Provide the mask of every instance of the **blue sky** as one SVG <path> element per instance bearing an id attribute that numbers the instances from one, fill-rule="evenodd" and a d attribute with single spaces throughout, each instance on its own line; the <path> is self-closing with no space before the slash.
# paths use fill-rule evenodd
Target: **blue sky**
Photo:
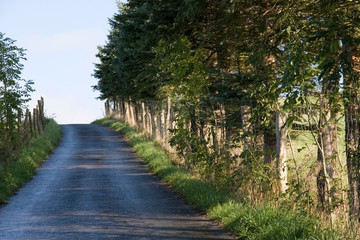
<path id="1" fill-rule="evenodd" d="M 94 99 L 99 95 L 91 90 L 91 86 L 96 84 L 97 80 L 91 76 L 94 68 L 93 63 L 98 61 L 95 56 L 97 52 L 97 46 L 105 43 L 109 28 L 108 20 L 117 12 L 116 0 L 0 0 L 0 32 L 5 33 L 7 37 L 14 39 L 17 46 L 27 49 L 26 53 L 27 61 L 23 61 L 24 67 L 22 78 L 35 81 L 34 87 L 36 91 L 32 95 L 32 101 L 27 104 L 32 108 L 36 105 L 36 100 L 43 96 L 45 100 L 46 116 L 54 117 L 57 122 L 62 124 L 71 123 L 88 123 L 103 116 L 104 109 L 102 101 Z"/>

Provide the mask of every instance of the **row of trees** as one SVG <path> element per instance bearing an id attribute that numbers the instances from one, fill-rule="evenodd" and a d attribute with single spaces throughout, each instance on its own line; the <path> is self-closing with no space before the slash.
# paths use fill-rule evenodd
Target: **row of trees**
<path id="1" fill-rule="evenodd" d="M 0 31 L 0 162 L 6 161 L 22 143 L 23 139 L 19 131 L 20 131 L 19 122 L 23 115 L 24 104 L 30 100 L 30 94 L 33 90 L 32 86 L 33 82 L 28 80 L 21 79 L 21 72 L 23 68 L 21 61 L 25 59 L 25 50 L 16 46 L 15 41 L 7 37 L 2 33 Z"/>
<path id="2" fill-rule="evenodd" d="M 130 99 L 134 101 L 164 100 L 169 98 L 176 106 L 176 129 L 172 129 L 173 137 L 171 142 L 190 169 L 233 189 L 250 189 L 249 184 L 259 186 L 258 191 L 269 189 L 277 194 L 273 183 L 281 179 L 281 170 L 276 169 L 275 133 L 276 111 L 287 116 L 286 127 L 290 129 L 301 125 L 310 131 L 318 152 L 315 162 L 316 188 L 319 209 L 334 219 L 342 200 L 347 200 L 350 220 L 357 222 L 360 218 L 360 141 L 359 109 L 360 39 L 360 3 L 350 0 L 305 0 L 299 1 L 267 0 L 129 0 L 126 4 L 119 4 L 119 10 L 110 21 L 111 30 L 106 44 L 100 48 L 97 56 L 101 62 L 95 65 L 95 77 L 99 80 L 94 89 L 100 91 L 100 99 Z M 339 142 L 345 142 L 347 185 L 348 198 L 341 200 L 339 183 L 340 179 Z M 296 173 L 298 180 L 288 183 L 288 192 L 298 188 L 302 195 L 306 190 L 299 179 L 300 174 Z M 345 121 L 345 138 L 339 139 L 340 121 Z M 232 151 L 235 147 L 243 150 L 238 155 Z M 250 119 L 246 123 L 241 119 Z M 219 132 L 213 129 L 224 129 Z"/>

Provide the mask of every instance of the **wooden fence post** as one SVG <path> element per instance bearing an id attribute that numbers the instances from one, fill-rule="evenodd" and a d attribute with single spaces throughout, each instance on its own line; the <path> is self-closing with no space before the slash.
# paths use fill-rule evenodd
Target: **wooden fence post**
<path id="1" fill-rule="evenodd" d="M 37 110 L 37 120 L 39 135 L 42 135 L 43 133 L 43 127 L 41 117 L 40 111 L 39 109 L 35 109 Z"/>
<path id="2" fill-rule="evenodd" d="M 119 107 L 118 120 L 119 118 L 122 122 L 124 118 L 124 102 L 122 98 L 119 98 L 119 102 L 118 105 L 119 103 Z"/>
<path id="3" fill-rule="evenodd" d="M 168 97 L 167 102 L 167 109 L 166 126 L 166 137 L 168 138 L 170 135 L 169 130 L 172 129 L 171 123 L 172 123 L 171 115 L 172 111 L 172 102 L 170 97 Z"/>
<path id="4" fill-rule="evenodd" d="M 161 133 L 161 128 L 162 130 L 161 123 L 161 108 L 158 113 L 155 110 L 156 123 L 155 121 L 156 125 L 156 139 L 157 141 L 161 141 L 162 136 Z M 155 106 L 156 108 L 156 105 Z"/>
<path id="5" fill-rule="evenodd" d="M 105 115 L 106 117 L 110 117 L 110 105 L 109 100 L 108 98 L 105 102 Z"/>
<path id="6" fill-rule="evenodd" d="M 251 111 L 251 107 L 249 106 L 241 106 L 241 111 L 242 131 L 244 136 L 243 141 L 244 149 L 242 150 L 246 150 L 249 149 L 251 142 L 251 138 L 249 135 L 250 131 L 251 133 L 250 125 Z"/>
<path id="7" fill-rule="evenodd" d="M 155 111 L 155 107 L 153 102 L 151 102 L 150 104 L 150 108 L 151 124 L 151 128 L 152 136 L 155 140 L 156 136 L 156 120 Z"/>
<path id="8" fill-rule="evenodd" d="M 41 121 L 41 124 L 43 130 L 45 126 L 44 108 L 44 99 L 41 97 L 40 101 L 39 99 L 38 101 L 39 117 Z"/>
<path id="9" fill-rule="evenodd" d="M 142 123 L 142 128 L 145 133 L 147 129 L 146 126 L 146 116 L 145 103 L 143 102 L 141 102 L 141 107 Z"/>
<path id="10" fill-rule="evenodd" d="M 146 109 L 146 117 L 147 121 L 146 125 L 147 131 L 149 136 L 152 136 L 152 120 L 150 108 L 149 104 L 148 103 L 145 109 Z"/>
<path id="11" fill-rule="evenodd" d="M 160 132 L 160 138 L 163 143 L 167 142 L 166 141 L 165 139 L 166 137 L 166 126 L 165 109 L 162 107 L 164 106 L 161 106 L 160 121 L 160 129 L 159 134 Z"/>
<path id="12" fill-rule="evenodd" d="M 28 116 L 29 110 L 27 109 L 26 108 L 24 121 L 23 125 L 24 133 L 27 139 L 28 136 L 29 126 L 29 114 Z"/>
<path id="13" fill-rule="evenodd" d="M 33 110 L 33 129 L 34 133 L 37 132 L 38 134 L 37 123 L 37 112 L 35 108 Z"/>
<path id="14" fill-rule="evenodd" d="M 20 135 L 21 128 L 21 124 L 22 110 L 19 109 L 18 112 L 18 119 L 17 123 L 18 127 L 17 125 L 18 129 L 18 134 Z"/>
<path id="15" fill-rule="evenodd" d="M 34 136 L 33 131 L 33 127 L 32 118 L 31 111 L 30 113 L 29 109 L 27 109 L 28 116 L 29 126 L 28 125 L 30 132 L 30 136 L 32 137 Z"/>
<path id="16" fill-rule="evenodd" d="M 135 118 L 135 113 L 134 106 L 131 101 L 130 99 L 129 104 L 130 120 L 130 124 L 132 127 L 136 127 Z"/>
<path id="17" fill-rule="evenodd" d="M 135 102 L 134 105 L 134 122 L 137 130 L 141 130 L 141 125 L 140 121 L 141 117 L 140 110 L 138 102 Z"/>
<path id="18" fill-rule="evenodd" d="M 126 100 L 124 100 L 124 122 L 128 124 L 129 123 L 128 120 L 128 111 L 129 113 L 128 106 L 128 101 Z"/>
<path id="19" fill-rule="evenodd" d="M 122 116 L 121 120 L 124 122 L 126 122 L 126 104 L 125 99 L 122 99 L 122 104 L 121 102 L 122 107 L 121 105 L 122 112 L 121 116 Z"/>

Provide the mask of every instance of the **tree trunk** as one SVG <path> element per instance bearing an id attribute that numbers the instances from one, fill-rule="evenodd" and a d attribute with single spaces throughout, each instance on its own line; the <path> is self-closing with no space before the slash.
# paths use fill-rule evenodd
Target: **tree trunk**
<path id="1" fill-rule="evenodd" d="M 360 52 L 356 45 L 352 43 L 343 41 L 343 52 L 346 57 L 347 55 L 347 64 L 349 64 L 349 71 L 344 76 L 344 100 L 345 112 L 345 132 L 346 154 L 347 171 L 348 175 L 349 191 L 349 199 L 350 221 L 360 221 L 360 157 L 359 153 L 360 149 L 359 142 L 359 123 L 358 116 L 360 115 L 359 106 L 358 85 L 360 70 L 357 66 L 360 66 Z"/>
<path id="2" fill-rule="evenodd" d="M 243 144 L 244 145 L 243 150 L 245 151 L 252 147 L 250 146 L 252 145 L 251 140 L 250 133 L 251 135 L 251 126 L 250 122 L 251 114 L 251 107 L 249 106 L 241 106 L 241 116 L 242 126 Z"/>
<path id="3" fill-rule="evenodd" d="M 331 117 L 331 113 L 328 101 L 324 96 L 320 96 L 320 115 L 319 126 L 318 149 L 318 161 L 319 169 L 317 175 L 318 199 L 321 206 L 324 210 L 326 205 L 329 208 L 332 201 L 332 195 L 331 197 L 330 192 L 332 185 L 334 168 L 333 170 L 333 150 L 332 148 L 333 144 L 331 122 L 330 124 Z"/>
<path id="4" fill-rule="evenodd" d="M 288 188 L 287 183 L 287 130 L 285 124 L 286 120 L 286 116 L 282 114 L 278 111 L 276 114 L 276 137 L 277 145 L 276 143 L 277 166 L 280 182 L 280 192 L 285 193 Z"/>
<path id="5" fill-rule="evenodd" d="M 17 126 L 18 135 L 20 136 L 21 132 L 20 134 L 21 130 L 21 122 L 22 114 L 22 110 L 19 109 L 18 111 Z"/>
<path id="6" fill-rule="evenodd" d="M 263 152 L 264 150 L 264 163 L 269 164 L 275 159 L 276 155 L 276 131 L 275 133 L 276 112 L 272 112 L 271 114 L 272 116 L 270 126 L 265 126 L 264 133 Z"/>
<path id="7" fill-rule="evenodd" d="M 360 186 L 360 179 L 359 172 L 360 168 L 359 163 L 360 163 L 359 152 L 359 123 L 357 118 L 360 114 L 359 107 L 357 104 L 350 104 L 346 107 L 345 122 L 345 129 L 346 151 L 346 157 L 348 177 L 349 187 L 350 216 L 351 220 L 360 220 L 360 194 L 359 190 Z"/>
<path id="8" fill-rule="evenodd" d="M 191 132 L 196 134 L 196 136 L 198 132 L 196 120 L 196 116 L 195 107 L 193 106 L 189 106 L 190 110 L 190 128 Z"/>

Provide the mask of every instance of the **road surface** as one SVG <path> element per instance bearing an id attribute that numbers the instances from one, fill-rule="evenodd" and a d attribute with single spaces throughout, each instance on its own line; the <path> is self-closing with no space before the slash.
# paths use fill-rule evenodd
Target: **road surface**
<path id="1" fill-rule="evenodd" d="M 161 183 L 157 177 L 150 174 L 145 164 L 137 158 L 134 152 L 119 134 L 103 126 L 85 125 L 62 125 L 63 137 L 59 145 L 54 152 L 38 171 L 38 175 L 21 189 L 7 204 L 0 207 L 0 239 L 109 239 L 233 239 L 216 225 L 188 206 Z"/>

